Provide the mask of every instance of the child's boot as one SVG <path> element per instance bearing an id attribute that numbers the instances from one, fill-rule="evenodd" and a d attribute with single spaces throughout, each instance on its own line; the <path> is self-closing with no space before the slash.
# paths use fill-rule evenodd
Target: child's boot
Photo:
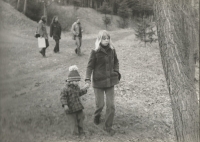
<path id="1" fill-rule="evenodd" d="M 106 127 L 103 128 L 104 130 L 105 131 L 110 135 L 112 136 L 116 133 L 114 129 L 110 128 L 104 128 Z"/>

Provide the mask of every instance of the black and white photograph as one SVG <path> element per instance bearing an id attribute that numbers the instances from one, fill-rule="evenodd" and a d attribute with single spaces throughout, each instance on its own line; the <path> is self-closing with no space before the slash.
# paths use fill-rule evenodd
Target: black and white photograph
<path id="1" fill-rule="evenodd" d="M 199 0 L 0 0 L 0 142 L 7 142 L 200 142 L 200 115 L 199 72 Z"/>

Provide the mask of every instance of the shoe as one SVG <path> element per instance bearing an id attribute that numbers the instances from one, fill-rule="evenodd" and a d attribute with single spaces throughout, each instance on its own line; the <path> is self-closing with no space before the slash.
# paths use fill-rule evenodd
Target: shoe
<path id="1" fill-rule="evenodd" d="M 83 131 L 80 131 L 79 134 L 80 135 L 84 135 L 87 134 Z"/>
<path id="2" fill-rule="evenodd" d="M 79 133 L 77 132 L 73 132 L 72 135 L 77 136 L 79 136 Z"/>
<path id="3" fill-rule="evenodd" d="M 117 132 L 111 128 L 108 129 L 104 127 L 104 131 L 105 131 L 111 136 L 112 136 Z"/>
<path id="4" fill-rule="evenodd" d="M 99 116 L 95 116 L 94 118 L 94 122 L 96 125 L 100 124 L 100 114 Z"/>
<path id="5" fill-rule="evenodd" d="M 39 51 L 39 53 L 41 53 L 43 55 L 42 51 Z"/>
<path id="6" fill-rule="evenodd" d="M 42 50 L 38 52 L 41 53 L 44 58 L 45 56 L 45 55 L 43 51 Z"/>

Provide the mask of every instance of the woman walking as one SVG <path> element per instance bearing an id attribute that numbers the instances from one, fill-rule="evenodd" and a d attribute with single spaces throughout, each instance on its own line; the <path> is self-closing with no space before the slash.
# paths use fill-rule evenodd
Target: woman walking
<path id="1" fill-rule="evenodd" d="M 46 28 L 46 17 L 44 16 L 42 16 L 41 19 L 38 24 L 38 31 L 37 31 L 40 37 L 44 37 L 45 39 L 46 46 L 41 49 L 40 53 L 41 53 L 43 57 L 47 56 L 45 55 L 46 49 L 49 45 L 48 38 L 48 36 Z"/>
<path id="2" fill-rule="evenodd" d="M 119 64 L 116 52 L 112 43 L 110 37 L 109 33 L 107 31 L 103 30 L 104 31 L 100 31 L 95 43 L 95 49 L 92 50 L 89 59 L 86 72 L 86 80 L 85 78 L 86 83 L 90 84 L 91 80 L 91 74 L 93 74 L 92 80 L 93 84 L 96 106 L 96 110 L 94 114 L 94 122 L 97 126 L 100 122 L 101 112 L 102 112 L 104 105 L 104 92 L 106 96 L 106 114 L 105 119 L 104 130 L 110 134 L 114 136 L 115 132 L 112 128 L 113 121 L 114 119 L 115 110 L 114 95 L 115 97 L 114 90 L 114 85 L 118 84 L 121 76 L 119 72 Z"/>
<path id="3" fill-rule="evenodd" d="M 54 36 L 53 37 L 53 38 L 55 41 L 54 53 L 60 52 L 59 51 L 59 41 L 61 38 L 61 31 L 62 31 L 60 23 L 58 21 L 58 16 L 54 16 L 51 23 L 50 28 L 50 37 Z"/>

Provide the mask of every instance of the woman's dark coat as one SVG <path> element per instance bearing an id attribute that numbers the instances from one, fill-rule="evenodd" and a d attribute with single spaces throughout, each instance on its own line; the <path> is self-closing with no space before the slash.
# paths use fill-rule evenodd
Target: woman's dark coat
<path id="1" fill-rule="evenodd" d="M 54 36 L 53 37 L 54 40 L 58 40 L 61 39 L 61 29 L 62 31 L 61 26 L 59 22 L 53 22 L 52 24 L 51 22 L 50 29 L 50 37 Z"/>
<path id="2" fill-rule="evenodd" d="M 119 64 L 118 59 L 116 54 L 115 49 L 112 49 L 109 47 L 108 46 L 106 51 L 103 47 L 100 47 L 100 49 L 96 51 L 94 50 L 92 50 L 90 55 L 87 67 L 86 76 L 86 81 L 91 79 L 91 74 L 93 73 L 92 81 L 93 83 L 93 87 L 95 88 L 99 88 L 110 87 L 115 85 L 119 83 Z"/>

